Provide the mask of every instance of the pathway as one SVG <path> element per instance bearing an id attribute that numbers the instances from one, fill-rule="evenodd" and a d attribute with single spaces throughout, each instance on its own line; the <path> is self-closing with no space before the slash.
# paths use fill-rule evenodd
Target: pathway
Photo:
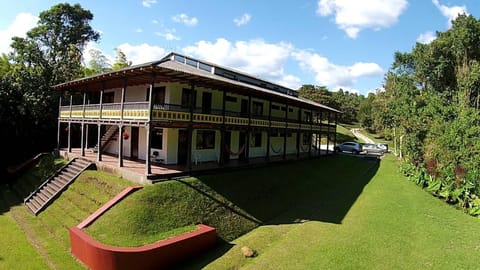
<path id="1" fill-rule="evenodd" d="M 353 135 L 362 140 L 366 143 L 371 144 L 375 144 L 375 142 L 370 138 L 361 133 L 359 128 L 354 128 L 350 130 L 352 131 Z"/>

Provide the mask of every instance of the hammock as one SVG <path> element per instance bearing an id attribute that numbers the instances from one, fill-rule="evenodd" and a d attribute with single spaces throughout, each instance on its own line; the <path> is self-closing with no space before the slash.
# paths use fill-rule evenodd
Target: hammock
<path id="1" fill-rule="evenodd" d="M 277 151 L 273 148 L 273 144 L 271 147 L 272 152 L 273 152 L 277 154 L 281 152 L 282 151 L 282 147 L 280 146 L 279 150 Z"/>
<path id="2" fill-rule="evenodd" d="M 230 155 L 237 156 L 241 155 L 244 152 L 245 148 L 245 144 L 240 148 L 239 152 L 235 152 L 231 151 L 231 150 L 228 145 L 225 145 L 225 148 Z"/>

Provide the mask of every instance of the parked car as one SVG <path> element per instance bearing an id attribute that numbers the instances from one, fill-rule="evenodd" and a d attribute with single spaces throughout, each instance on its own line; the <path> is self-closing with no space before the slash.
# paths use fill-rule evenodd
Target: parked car
<path id="1" fill-rule="evenodd" d="M 361 144 L 356 142 L 344 142 L 344 143 L 337 145 L 334 147 L 334 151 L 339 152 L 351 152 L 355 154 L 358 154 L 363 151 L 363 148 Z"/>
<path id="2" fill-rule="evenodd" d="M 383 154 L 387 152 L 388 152 L 388 145 L 384 144 L 363 144 L 363 148 L 362 149 L 367 153 Z"/>

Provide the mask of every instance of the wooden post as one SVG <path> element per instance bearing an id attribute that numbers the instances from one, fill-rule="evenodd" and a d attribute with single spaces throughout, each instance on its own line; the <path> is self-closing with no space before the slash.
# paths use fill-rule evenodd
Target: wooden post
<path id="1" fill-rule="evenodd" d="M 337 142 L 337 135 L 336 128 L 337 130 L 338 117 L 337 119 L 338 114 L 336 112 L 335 115 L 335 121 L 334 125 L 335 123 L 334 133 L 335 131 L 334 136 L 334 146 L 336 146 Z"/>
<path id="2" fill-rule="evenodd" d="M 102 126 L 101 124 L 97 124 L 97 143 L 98 147 L 97 156 L 97 161 L 102 161 L 102 149 L 101 134 L 101 130 Z"/>
<path id="3" fill-rule="evenodd" d="M 222 124 L 220 130 L 220 147 L 219 152 L 220 150 L 219 157 L 219 165 L 222 166 L 225 164 L 225 150 L 224 152 L 225 146 L 225 135 L 226 129 L 225 125 L 226 107 L 226 92 L 224 88 L 222 91 L 223 92 L 222 107 Z"/>
<path id="4" fill-rule="evenodd" d="M 69 119 L 68 126 L 68 152 L 70 153 L 72 152 L 71 141 L 71 122 Z"/>
<path id="5" fill-rule="evenodd" d="M 309 150 L 308 155 L 310 159 L 312 154 L 311 152 L 312 146 L 313 130 L 313 111 L 311 108 L 310 113 L 310 118 L 309 120 L 310 124 L 309 141 L 308 139 Z"/>
<path id="6" fill-rule="evenodd" d="M 252 99 L 250 94 L 248 97 L 248 123 L 246 135 L 246 145 L 245 152 L 246 150 L 245 156 L 246 160 L 245 160 L 248 164 L 250 156 L 250 143 L 251 127 L 252 105 L 251 107 Z"/>
<path id="7" fill-rule="evenodd" d="M 283 149 L 283 153 L 282 158 L 285 159 L 286 159 L 286 155 L 287 139 L 288 121 L 288 114 L 289 108 L 288 104 L 286 104 L 285 111 L 285 123 L 284 136 Z"/>
<path id="8" fill-rule="evenodd" d="M 327 112 L 327 138 L 326 136 L 327 140 L 327 146 L 326 153 L 328 156 L 329 152 L 329 148 L 330 132 L 330 112 Z"/>
<path id="9" fill-rule="evenodd" d="M 123 167 L 123 133 L 122 135 L 123 125 L 121 124 L 119 125 L 118 126 L 118 167 Z"/>
<path id="10" fill-rule="evenodd" d="M 195 97 L 195 86 L 193 82 L 191 83 L 190 100 L 190 121 L 187 130 L 187 167 L 188 171 L 192 172 L 192 148 L 193 130 L 194 110 L 196 105 L 195 102 L 196 98 Z"/>
<path id="11" fill-rule="evenodd" d="M 269 161 L 270 159 L 270 153 L 271 135 L 271 118 L 272 104 L 271 100 L 269 100 L 269 104 L 268 119 L 269 127 L 268 125 L 267 138 L 267 143 L 266 160 Z"/>
<path id="12" fill-rule="evenodd" d="M 299 128 L 297 131 L 296 138 L 296 148 L 297 152 L 296 153 L 296 157 L 299 158 L 300 156 L 300 143 L 301 129 Z M 298 117 L 297 121 L 299 126 L 300 128 L 301 127 L 302 120 L 301 107 L 298 107 L 298 113 L 297 117 Z"/>
<path id="13" fill-rule="evenodd" d="M 57 136 L 57 150 L 60 150 L 61 128 L 61 123 L 60 116 L 61 118 L 61 113 L 62 97 L 61 98 L 62 93 L 61 92 L 59 99 L 59 110 L 58 119 Z"/>
<path id="14" fill-rule="evenodd" d="M 149 114 L 148 121 L 145 128 L 146 128 L 146 154 L 145 158 L 146 162 L 146 175 L 148 175 L 152 174 L 151 167 L 151 162 L 150 157 L 152 134 L 151 130 L 152 126 L 153 102 L 152 100 L 153 98 L 153 93 L 155 82 L 155 74 L 152 74 L 149 90 L 148 102 Z"/>
<path id="15" fill-rule="evenodd" d="M 85 112 L 86 94 L 86 92 L 83 92 L 83 97 L 82 110 L 82 114 L 81 131 L 81 156 L 85 156 L 85 152 L 84 143 L 85 139 L 84 134 L 85 123 L 84 125 Z"/>
<path id="16" fill-rule="evenodd" d="M 84 124 L 86 125 L 85 138 L 85 148 L 88 149 L 89 145 L 89 125 L 88 123 Z M 90 105 L 90 99 L 88 99 L 87 102 L 88 105 Z"/>
<path id="17" fill-rule="evenodd" d="M 103 96 L 105 88 L 105 82 L 102 82 L 102 88 L 100 92 L 99 109 L 99 119 L 103 118 L 102 117 L 103 101 Z"/>

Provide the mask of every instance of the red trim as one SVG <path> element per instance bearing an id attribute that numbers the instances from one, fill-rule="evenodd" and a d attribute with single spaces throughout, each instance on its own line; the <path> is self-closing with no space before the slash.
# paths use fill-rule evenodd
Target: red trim
<path id="1" fill-rule="evenodd" d="M 129 187 L 125 189 L 118 194 L 113 198 L 92 214 L 75 227 L 82 229 L 88 226 L 105 212 L 129 194 L 142 188 L 142 186 L 136 186 L 132 187 Z"/>

